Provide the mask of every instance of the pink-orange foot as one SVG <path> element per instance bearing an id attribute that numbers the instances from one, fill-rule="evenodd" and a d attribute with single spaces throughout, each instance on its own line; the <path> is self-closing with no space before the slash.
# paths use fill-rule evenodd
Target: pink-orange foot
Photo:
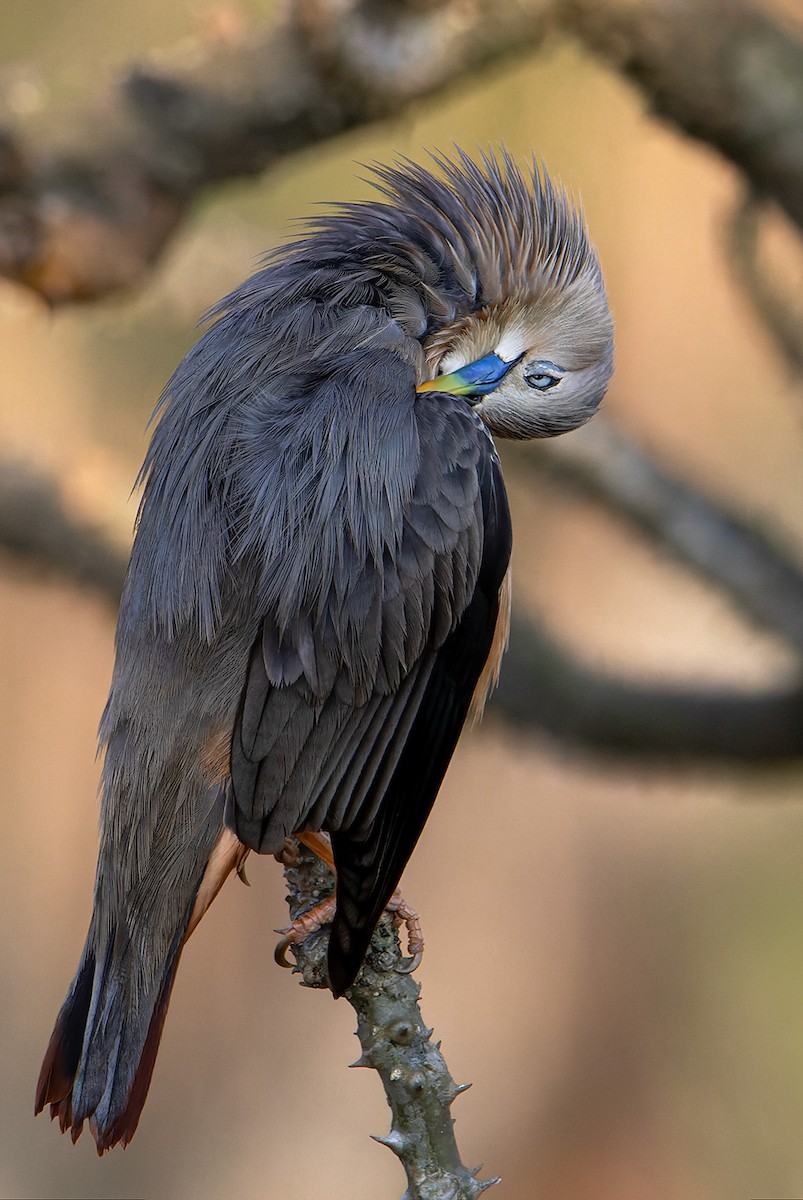
<path id="1" fill-rule="evenodd" d="M 293 964 L 286 959 L 286 952 L 291 946 L 300 945 L 313 934 L 333 920 L 336 904 L 336 896 L 332 895 L 300 915 L 287 927 L 280 931 L 283 935 L 274 952 L 275 961 L 284 968 L 292 968 Z M 385 909 L 393 914 L 394 924 L 398 927 L 405 925 L 407 932 L 407 946 L 409 962 L 398 968 L 401 973 L 411 973 L 417 969 L 422 959 L 425 944 L 419 914 L 404 899 L 397 888 Z M 334 866 L 330 842 L 327 835 L 320 833 L 304 833 L 295 836 L 308 848 L 326 863 L 334 873 Z M 276 855 L 287 863 L 293 861 L 296 854 L 289 839 L 283 855 Z"/>

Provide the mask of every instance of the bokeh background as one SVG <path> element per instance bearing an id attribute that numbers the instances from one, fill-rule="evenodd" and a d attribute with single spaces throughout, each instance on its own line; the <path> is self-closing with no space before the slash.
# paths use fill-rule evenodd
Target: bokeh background
<path id="1" fill-rule="evenodd" d="M 405 875 L 405 892 L 423 915 L 428 947 L 421 973 L 424 1017 L 436 1027 L 455 1078 L 475 1083 L 454 1109 L 463 1158 L 503 1177 L 499 1200 L 712 1200 L 720 1197 L 803 1196 L 803 777 L 797 763 L 769 768 L 619 761 L 509 730 L 494 716 L 464 736 L 423 839 Z M 617 369 L 607 411 L 678 474 L 771 526 L 789 547 L 803 551 L 803 397 L 732 278 L 723 244 L 723 222 L 741 186 L 734 172 L 711 152 L 655 122 L 631 87 L 566 41 L 381 125 L 288 159 L 259 181 L 221 187 L 198 205 L 148 282 L 135 295 L 53 313 L 23 289 L 0 283 L 0 437 L 6 450 L 58 480 L 67 505 L 127 545 L 137 503 L 130 490 L 146 446 L 145 425 L 163 383 L 194 338 L 194 321 L 319 203 L 367 195 L 359 163 L 459 143 L 469 148 L 504 141 L 516 156 L 534 151 L 581 199 L 601 256 L 617 327 Z M 98 1160 L 88 1135 L 75 1148 L 31 1108 L 40 1059 L 80 951 L 90 910 L 97 823 L 95 732 L 112 666 L 114 615 L 101 597 L 23 569 L 9 558 L 0 561 L 0 753 L 5 799 L 0 855 L 0 1196 L 7 1198 L 373 1200 L 402 1193 L 402 1172 L 392 1155 L 367 1137 L 387 1132 L 388 1112 L 374 1073 L 345 1070 L 356 1055 L 351 1008 L 304 989 L 273 964 L 274 929 L 285 922 L 281 871 L 272 859 L 250 863 L 251 890 L 229 882 L 183 957 L 149 1100 L 135 1142 Z M 722 599 L 611 517 L 552 484 L 512 475 L 516 605 L 533 608 L 583 659 L 632 678 L 751 686 L 786 678 L 794 666 L 783 646 L 743 625 Z M 7 109 L 33 126 L 70 112 L 125 62 L 202 37 L 212 6 L 203 0 L 110 4 L 102 0 L 5 0 L 0 9 L 0 95 Z M 267 0 L 239 0 L 236 20 L 261 20 L 271 10 Z"/>

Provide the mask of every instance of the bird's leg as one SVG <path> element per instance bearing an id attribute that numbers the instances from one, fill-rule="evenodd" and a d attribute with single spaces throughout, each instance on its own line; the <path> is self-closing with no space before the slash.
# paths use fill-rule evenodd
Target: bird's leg
<path id="1" fill-rule="evenodd" d="M 286 953 L 290 946 L 299 945 L 333 919 L 336 906 L 336 896 L 334 893 L 297 917 L 289 926 L 279 931 L 284 935 L 274 950 L 275 961 L 283 967 L 292 968 L 293 964 L 287 961 Z M 410 961 L 399 969 L 402 973 L 411 973 L 417 969 L 423 956 L 424 942 L 419 914 L 402 897 L 400 890 L 396 889 L 385 908 L 393 914 L 394 924 L 398 927 L 405 924 L 407 931 L 407 948 Z M 334 860 L 329 835 L 321 832 L 303 832 L 295 835 L 295 840 L 302 843 L 335 873 Z M 287 838 L 283 850 L 275 856 L 286 865 L 294 865 L 297 856 L 292 839 Z"/>
<path id="2" fill-rule="evenodd" d="M 295 918 L 291 924 L 280 931 L 283 936 L 275 948 L 274 955 L 275 961 L 284 968 L 292 968 L 293 964 L 287 960 L 286 953 L 290 946 L 299 945 L 325 925 L 332 922 L 336 905 L 336 897 L 334 893 Z M 295 865 L 298 857 L 296 842 L 300 842 L 328 866 L 333 875 L 335 874 L 334 861 L 330 838 L 327 834 L 320 832 L 300 832 L 293 838 L 286 838 L 284 848 L 275 856 L 286 867 Z"/>
<path id="3" fill-rule="evenodd" d="M 291 925 L 280 931 L 284 935 L 276 946 L 274 953 L 275 960 L 281 967 L 292 968 L 294 964 L 286 960 L 286 952 L 290 946 L 301 944 L 325 925 L 331 923 L 334 916 L 337 898 L 333 895 L 317 904 L 296 918 Z"/>
<path id="4" fill-rule="evenodd" d="M 425 945 L 419 913 L 406 902 L 401 894 L 400 889 L 396 890 L 385 908 L 393 914 L 394 924 L 398 927 L 405 924 L 407 932 L 407 951 L 410 962 L 398 968 L 399 972 L 407 974 L 415 971 L 421 962 Z"/>

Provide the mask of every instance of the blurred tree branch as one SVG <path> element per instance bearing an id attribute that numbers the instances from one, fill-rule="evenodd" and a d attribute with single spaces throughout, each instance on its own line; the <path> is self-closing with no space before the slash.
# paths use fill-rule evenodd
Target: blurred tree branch
<path id="1" fill-rule="evenodd" d="M 701 577 L 721 589 L 749 621 L 781 637 L 803 657 L 803 569 L 770 541 L 766 529 L 726 510 L 660 466 L 609 420 L 597 419 L 571 437 L 554 439 L 528 446 L 526 451 L 512 443 L 504 449 L 505 458 L 521 473 L 546 473 L 600 504 L 627 521 Z"/>
<path id="2" fill-rule="evenodd" d="M 90 586 L 104 596 L 116 610 L 119 604 L 127 568 L 127 556 L 110 544 L 98 530 L 69 514 L 55 484 L 21 462 L 4 457 L 0 461 L 0 548 L 37 571 L 53 572 L 81 586 Z"/>
<path id="3" fill-rule="evenodd" d="M 762 760 L 803 755 L 803 681 L 764 691 L 743 692 L 643 685 L 588 667 L 557 643 L 534 618 L 516 617 L 500 683 L 489 707 L 521 731 L 542 728 L 552 735 L 597 749 L 652 755 L 675 755 Z M 665 473 L 658 474 L 670 504 L 656 524 L 678 559 L 703 573 L 739 602 L 744 612 L 798 648 L 803 572 L 735 518 L 726 517 Z M 97 589 L 116 611 L 125 578 L 127 555 L 108 543 L 95 528 L 68 514 L 54 485 L 21 464 L 0 460 L 0 546 L 21 563 Z M 628 486 L 617 471 L 610 478 L 595 460 L 608 439 L 617 442 L 621 435 L 605 432 L 595 444 L 563 459 L 545 447 L 544 466 L 574 486 L 594 490 L 595 497 L 613 512 L 643 528 L 644 515 L 638 501 L 628 497 Z M 695 523 L 682 520 L 685 511 L 698 512 L 711 541 L 701 543 Z M 744 557 L 758 572 L 734 572 L 733 563 Z M 639 452 L 623 442 L 618 451 L 640 463 Z M 777 583 L 764 600 L 763 570 Z M 681 519 L 672 521 L 672 502 L 679 505 Z M 645 458 L 646 469 L 657 471 Z"/>
<path id="4" fill-rule="evenodd" d="M 404 106 L 441 91 L 510 56 L 531 52 L 553 30 L 571 33 L 637 83 L 656 112 L 693 136 L 703 139 L 737 164 L 758 194 L 771 197 L 803 228 L 803 44 L 798 33 L 750 0 L 562 0 L 447 0 L 378 2 L 374 0 L 298 0 L 267 32 L 249 30 L 204 48 L 181 64 L 135 67 L 83 113 L 71 114 L 64 131 L 40 147 L 14 129 L 0 130 L 0 273 L 33 288 L 51 303 L 97 298 L 141 281 L 202 189 L 230 177 L 255 175 L 281 157 L 365 123 L 397 115 Z"/>
<path id="5" fill-rule="evenodd" d="M 94 299 L 142 280 L 202 188 L 231 177 L 256 174 L 282 156 L 366 122 L 385 118 L 507 56 L 529 53 L 552 31 L 570 32 L 638 84 L 657 113 L 715 147 L 739 166 L 757 197 L 771 197 L 803 228 L 803 45 L 798 30 L 749 0 L 497 0 L 465 4 L 463 0 L 298 0 L 268 32 L 237 31 L 171 63 L 133 68 L 82 115 L 71 114 L 64 133 L 39 148 L 11 129 L 0 132 L 0 272 L 36 290 L 51 303 Z M 577 662 L 532 621 L 518 623 L 495 705 L 518 725 L 540 724 L 554 733 L 608 748 L 760 757 L 801 753 L 800 688 L 745 695 L 647 688 L 594 671 Z M 618 513 L 728 593 L 744 613 L 803 653 L 803 580 L 801 569 L 771 545 L 760 530 L 725 512 L 660 468 L 615 430 L 597 423 L 594 431 L 536 451 L 529 469 L 546 470 Z M 54 490 L 20 466 L 5 471 L 0 496 L 0 546 L 98 587 L 116 603 L 125 570 L 123 559 L 92 530 L 70 520 Z M 743 269 L 759 306 L 780 330 L 782 321 L 755 266 L 755 212 L 748 206 L 734 221 Z M 798 345 L 785 325 L 779 335 L 794 347 Z"/>
<path id="6" fill-rule="evenodd" d="M 573 31 L 589 47 L 639 86 L 654 112 L 694 138 L 704 141 L 738 166 L 757 194 L 772 197 L 800 229 L 803 225 L 803 27 L 773 14 L 772 4 L 745 0 L 628 0 L 569 0 L 557 6 L 565 15 L 564 27 Z"/>
<path id="7" fill-rule="evenodd" d="M 680 757 L 755 762 L 800 756 L 803 751 L 803 682 L 755 692 L 642 684 L 589 667 L 553 640 L 541 624 L 518 615 L 513 619 L 509 651 L 504 662 L 500 683 L 489 705 L 489 712 L 500 714 L 509 725 L 522 731 L 540 728 L 558 738 L 594 750 L 672 759 Z"/>
<path id="8" fill-rule="evenodd" d="M 370 0 L 298 0 L 268 31 L 249 31 L 232 43 L 209 47 L 187 65 L 133 67 L 114 89 L 71 120 L 72 137 L 38 150 L 7 129 L 0 145 L 0 272 L 31 287 L 51 303 L 96 298 L 140 281 L 186 214 L 190 201 L 206 186 L 227 178 L 255 175 L 281 157 L 360 125 L 393 115 L 412 100 L 441 90 L 469 70 L 481 68 L 512 49 L 534 44 L 546 27 L 547 0 L 524 6 L 512 3 L 465 6 L 460 0 L 423 7 L 405 3 L 378 4 Z"/>
<path id="9" fill-rule="evenodd" d="M 798 298 L 783 293 L 761 261 L 760 245 L 761 219 L 766 205 L 754 194 L 748 193 L 734 209 L 727 226 L 727 244 L 729 258 L 757 314 L 761 319 L 792 370 L 803 375 L 803 309 Z"/>

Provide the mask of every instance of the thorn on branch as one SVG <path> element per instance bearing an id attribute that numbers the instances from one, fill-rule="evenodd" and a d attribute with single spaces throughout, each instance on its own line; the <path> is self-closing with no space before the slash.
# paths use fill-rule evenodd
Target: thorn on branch
<path id="1" fill-rule="evenodd" d="M 375 933 L 364 966 L 346 997 L 357 1014 L 357 1034 L 363 1051 L 352 1067 L 371 1067 L 379 1073 L 392 1114 L 391 1129 L 386 1136 L 371 1135 L 375 1141 L 391 1149 L 404 1165 L 408 1186 L 403 1200 L 474 1200 L 497 1180 L 480 1181 L 461 1161 L 449 1109 L 455 1098 L 470 1085 L 455 1085 L 438 1045 L 431 1043 L 432 1030 L 425 1025 L 419 1007 L 420 986 L 408 975 L 397 970 L 404 961 L 393 916 L 386 913 Z M 293 920 L 317 900 L 322 888 L 331 888 L 330 871 L 304 846 L 299 843 L 296 860 L 285 866 L 290 912 Z M 318 936 L 292 948 L 305 983 L 322 988 L 328 986 L 326 972 L 327 937 Z"/>

